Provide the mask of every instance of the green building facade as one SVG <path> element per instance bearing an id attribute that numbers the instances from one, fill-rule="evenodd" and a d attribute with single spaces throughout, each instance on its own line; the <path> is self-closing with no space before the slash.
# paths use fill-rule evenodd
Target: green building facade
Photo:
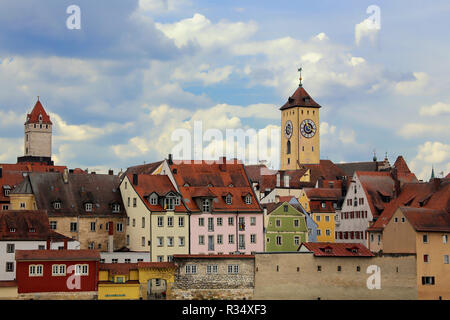
<path id="1" fill-rule="evenodd" d="M 302 242 L 308 242 L 308 229 L 306 223 L 306 218 L 304 214 L 296 209 L 296 208 L 287 202 L 280 202 L 268 208 L 266 230 L 266 252 L 276 252 L 297 251 Z"/>

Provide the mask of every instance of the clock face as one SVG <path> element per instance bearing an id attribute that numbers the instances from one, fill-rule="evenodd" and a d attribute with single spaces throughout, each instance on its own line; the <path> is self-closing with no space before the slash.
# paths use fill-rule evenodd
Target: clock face
<path id="1" fill-rule="evenodd" d="M 300 131 L 303 136 L 307 138 L 310 138 L 314 136 L 316 132 L 316 127 L 315 122 L 309 119 L 307 119 L 303 121 L 300 126 Z"/>
<path id="2" fill-rule="evenodd" d="M 292 136 L 293 130 L 293 126 L 291 121 L 289 120 L 288 120 L 285 125 L 285 128 L 284 129 L 286 138 L 288 139 Z"/>

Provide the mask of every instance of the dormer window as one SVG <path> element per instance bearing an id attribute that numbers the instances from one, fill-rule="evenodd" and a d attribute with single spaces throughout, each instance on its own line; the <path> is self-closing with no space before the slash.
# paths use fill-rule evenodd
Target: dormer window
<path id="1" fill-rule="evenodd" d="M 233 187 L 235 186 L 231 183 L 230 185 L 229 183 L 229 187 Z"/>
<path id="2" fill-rule="evenodd" d="M 9 228 L 9 232 L 11 233 L 15 233 L 16 232 L 16 228 Z"/>
<path id="3" fill-rule="evenodd" d="M 31 233 L 35 233 L 36 232 L 35 228 L 29 228 L 29 232 Z"/>
<path id="4" fill-rule="evenodd" d="M 57 209 L 61 209 L 61 202 L 59 201 L 57 201 L 53 203 L 53 205 L 54 209 L 59 210 Z"/>
<path id="5" fill-rule="evenodd" d="M 183 186 L 185 187 L 189 187 L 190 185 L 187 183 L 186 182 Z"/>
<path id="6" fill-rule="evenodd" d="M 326 207 L 326 203 L 325 202 L 321 202 L 321 207 L 324 208 Z"/>
<path id="7" fill-rule="evenodd" d="M 42 115 L 39 115 L 39 122 L 42 122 L 43 118 Z"/>
<path id="8" fill-rule="evenodd" d="M 226 204 L 229 205 L 233 204 L 232 203 L 232 198 L 231 194 L 228 194 L 225 199 L 226 200 Z"/>
<path id="9" fill-rule="evenodd" d="M 247 204 L 251 204 L 252 202 L 252 197 L 250 195 L 246 195 L 245 198 L 245 203 Z"/>
<path id="10" fill-rule="evenodd" d="M 175 200 L 173 197 L 167 197 L 164 199 L 165 209 L 168 210 L 174 210 L 174 206 Z"/>
<path id="11" fill-rule="evenodd" d="M 4 193 L 5 197 L 8 197 L 10 193 L 11 189 L 8 187 L 4 187 Z"/>
<path id="12" fill-rule="evenodd" d="M 210 212 L 210 200 L 208 199 L 203 199 L 202 202 L 202 208 L 203 212 Z"/>
<path id="13" fill-rule="evenodd" d="M 175 206 L 179 206 L 181 202 L 181 201 L 180 197 L 176 197 L 175 200 Z"/>
<path id="14" fill-rule="evenodd" d="M 158 199 L 156 195 L 154 193 L 153 195 L 149 197 L 149 201 L 151 205 L 157 205 L 158 201 Z"/>
<path id="15" fill-rule="evenodd" d="M 120 204 L 113 204 L 112 209 L 113 213 L 119 213 L 120 211 Z"/>
<path id="16" fill-rule="evenodd" d="M 92 212 L 92 203 L 86 203 L 85 206 L 85 211 L 88 212 Z"/>

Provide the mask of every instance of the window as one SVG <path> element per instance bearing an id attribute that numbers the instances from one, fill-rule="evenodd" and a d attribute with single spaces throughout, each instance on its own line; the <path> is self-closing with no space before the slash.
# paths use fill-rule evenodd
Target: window
<path id="1" fill-rule="evenodd" d="M 321 236 L 321 229 L 317 229 L 317 236 Z"/>
<path id="2" fill-rule="evenodd" d="M 246 195 L 245 199 L 245 203 L 247 204 L 251 204 L 252 202 L 252 197 L 250 195 Z"/>
<path id="3" fill-rule="evenodd" d="M 25 203 L 20 203 L 20 208 L 22 209 L 26 208 L 26 207 Z"/>
<path id="4" fill-rule="evenodd" d="M 137 207 L 137 198 L 133 198 L 133 207 Z"/>
<path id="5" fill-rule="evenodd" d="M 157 200 L 158 200 L 156 195 L 154 195 L 150 197 L 150 204 L 153 205 L 157 205 Z"/>
<path id="6" fill-rule="evenodd" d="M 320 216 L 318 215 L 316 215 L 316 221 L 319 222 L 320 222 Z"/>
<path id="7" fill-rule="evenodd" d="M 228 220 L 228 224 L 229 226 L 233 226 L 234 224 L 234 218 L 233 217 L 229 217 Z"/>
<path id="8" fill-rule="evenodd" d="M 120 211 L 120 204 L 113 204 L 113 205 L 112 209 L 113 213 L 119 213 Z"/>
<path id="9" fill-rule="evenodd" d="M 330 216 L 326 215 L 325 217 L 325 221 L 328 222 L 330 221 Z"/>
<path id="10" fill-rule="evenodd" d="M 299 220 L 298 219 L 294 219 L 294 227 L 299 227 Z"/>
<path id="11" fill-rule="evenodd" d="M 14 253 L 15 251 L 15 244 L 7 244 L 7 253 Z"/>
<path id="12" fill-rule="evenodd" d="M 168 247 L 173 247 L 174 245 L 174 237 L 169 237 L 167 238 L 168 242 Z"/>
<path id="13" fill-rule="evenodd" d="M 130 207 L 130 197 L 128 197 L 127 202 L 127 206 Z"/>
<path id="14" fill-rule="evenodd" d="M 199 218 L 198 221 L 198 225 L 200 226 L 204 226 L 204 218 Z"/>
<path id="15" fill-rule="evenodd" d="M 206 270 L 207 274 L 217 274 L 218 272 L 218 265 L 207 265 Z"/>
<path id="16" fill-rule="evenodd" d="M 227 205 L 231 205 L 232 203 L 232 197 L 229 193 L 226 197 L 226 203 Z"/>
<path id="17" fill-rule="evenodd" d="M 317 267 L 317 271 L 320 272 L 322 271 L 322 269 L 320 265 L 318 266 Z"/>
<path id="18" fill-rule="evenodd" d="M 202 201 L 202 208 L 203 212 L 210 212 L 210 201 L 209 199 L 205 199 L 203 200 Z"/>
<path id="19" fill-rule="evenodd" d="M 175 206 L 179 206 L 181 201 L 180 197 L 176 197 L 175 200 Z"/>
<path id="20" fill-rule="evenodd" d="M 6 272 L 14 272 L 14 262 L 6 262 Z"/>
<path id="21" fill-rule="evenodd" d="M 398 222 L 398 218 L 396 216 L 394 219 L 395 224 L 396 223 Z"/>
<path id="22" fill-rule="evenodd" d="M 250 237 L 250 243 L 255 244 L 256 242 L 256 234 L 251 234 Z"/>
<path id="23" fill-rule="evenodd" d="M 43 265 L 29 265 L 29 276 L 42 276 L 43 274 Z"/>
<path id="24" fill-rule="evenodd" d="M 157 256 L 157 262 L 164 262 L 164 256 Z"/>
<path id="25" fill-rule="evenodd" d="M 116 223 L 116 231 L 119 232 L 123 232 L 123 223 Z"/>
<path id="26" fill-rule="evenodd" d="M 145 247 L 145 237 L 142 237 L 141 240 L 141 246 L 144 247 Z"/>
<path id="27" fill-rule="evenodd" d="M 284 205 L 283 207 L 283 211 L 286 212 L 288 212 L 288 208 L 289 210 L 288 205 Z"/>
<path id="28" fill-rule="evenodd" d="M 326 203 L 325 202 L 321 202 L 321 207 L 324 208 L 326 207 Z"/>
<path id="29" fill-rule="evenodd" d="M 223 235 L 217 235 L 217 244 L 223 244 Z"/>
<path id="30" fill-rule="evenodd" d="M 357 266 L 356 269 L 357 272 L 360 272 L 361 270 L 360 266 Z"/>
<path id="31" fill-rule="evenodd" d="M 429 235 L 425 234 L 423 236 L 423 243 L 428 243 L 428 236 Z"/>
<path id="32" fill-rule="evenodd" d="M 238 274 L 239 272 L 239 265 L 228 265 L 227 271 L 228 269 L 228 274 Z"/>
<path id="33" fill-rule="evenodd" d="M 164 238 L 162 237 L 158 237 L 157 239 L 157 243 L 158 247 L 162 247 L 164 244 Z"/>
<path id="34" fill-rule="evenodd" d="M 52 276 L 62 276 L 66 275 L 66 265 L 61 264 L 63 265 L 54 264 L 53 266 L 52 264 Z"/>
<path id="35" fill-rule="evenodd" d="M 428 254 L 424 254 L 423 257 L 423 259 L 425 263 L 429 263 L 429 259 L 430 261 L 429 256 Z"/>
<path id="36" fill-rule="evenodd" d="M 449 255 L 444 255 L 444 264 L 449 264 Z"/>
<path id="37" fill-rule="evenodd" d="M 198 242 L 199 245 L 204 245 L 204 236 L 203 235 L 199 235 Z"/>
<path id="38" fill-rule="evenodd" d="M 9 228 L 9 232 L 11 233 L 15 233 L 16 232 L 16 228 Z"/>
<path id="39" fill-rule="evenodd" d="M 10 189 L 5 189 L 4 192 L 5 197 L 8 197 L 10 193 Z"/>
<path id="40" fill-rule="evenodd" d="M 173 217 L 169 216 L 168 218 L 167 216 L 167 226 L 169 227 L 173 227 Z"/>
<path id="41" fill-rule="evenodd" d="M 217 226 L 222 226 L 223 224 L 223 218 L 219 217 L 218 217 L 216 222 Z"/>
<path id="42" fill-rule="evenodd" d="M 88 249 L 92 250 L 95 249 L 95 243 L 94 242 L 90 242 L 88 245 Z"/>
<path id="43" fill-rule="evenodd" d="M 158 227 L 163 227 L 163 218 L 162 216 L 158 216 L 157 221 Z"/>
<path id="44" fill-rule="evenodd" d="M 134 217 L 132 221 L 132 226 L 135 227 L 136 225 L 136 220 Z"/>
<path id="45" fill-rule="evenodd" d="M 294 239 L 294 243 L 295 245 L 299 245 L 300 241 L 300 240 L 299 236 L 295 236 Z"/>
<path id="46" fill-rule="evenodd" d="M 124 189 L 127 190 L 127 182 L 125 182 Z"/>
<path id="47" fill-rule="evenodd" d="M 243 217 L 239 217 L 239 231 L 245 231 L 245 218 Z"/>
<path id="48" fill-rule="evenodd" d="M 239 250 L 244 250 L 245 248 L 245 235 L 243 234 L 239 234 Z"/>
<path id="49" fill-rule="evenodd" d="M 54 202 L 53 206 L 55 210 L 56 209 L 57 210 L 61 208 L 61 202 Z"/>
<path id="50" fill-rule="evenodd" d="M 112 261 L 112 263 L 118 263 L 118 259 L 117 258 L 113 258 Z"/>
<path id="51" fill-rule="evenodd" d="M 370 241 L 373 242 L 374 240 L 374 236 L 372 233 L 370 236 Z"/>
<path id="52" fill-rule="evenodd" d="M 95 222 L 91 222 L 90 225 L 90 231 L 94 232 L 96 229 L 96 223 Z"/>
<path id="53" fill-rule="evenodd" d="M 277 236 L 276 239 L 276 243 L 277 245 L 281 245 L 282 243 L 282 237 L 281 236 Z"/>
<path id="54" fill-rule="evenodd" d="M 56 230 L 57 228 L 57 221 L 50 221 L 50 229 L 52 230 Z"/>
<path id="55" fill-rule="evenodd" d="M 435 283 L 435 277 L 433 276 L 425 276 L 423 277 L 422 278 L 422 285 L 434 285 Z"/>
<path id="56" fill-rule="evenodd" d="M 178 223 L 179 227 L 184 227 L 184 217 L 178 217 Z"/>
<path id="57" fill-rule="evenodd" d="M 197 266 L 195 265 L 186 265 L 185 268 L 185 273 L 188 274 L 196 274 L 197 272 Z"/>
<path id="58" fill-rule="evenodd" d="M 214 218 L 208 218 L 208 231 L 214 231 Z"/>
<path id="59" fill-rule="evenodd" d="M 326 236 L 330 236 L 331 235 L 331 231 L 328 229 L 326 229 Z"/>
<path id="60" fill-rule="evenodd" d="M 155 285 L 157 286 L 161 286 L 161 280 L 159 279 L 155 279 Z"/>
<path id="61" fill-rule="evenodd" d="M 129 246 L 130 244 L 130 236 L 128 235 L 126 235 L 126 245 Z"/>
<path id="62" fill-rule="evenodd" d="M 92 203 L 86 203 L 85 206 L 85 211 L 88 212 L 92 212 Z"/>
<path id="63" fill-rule="evenodd" d="M 185 237 L 178 237 L 179 246 L 181 247 L 185 246 Z"/>
<path id="64" fill-rule="evenodd" d="M 446 244 L 448 243 L 448 235 L 443 235 L 442 239 L 443 237 L 443 243 Z"/>
<path id="65" fill-rule="evenodd" d="M 256 217 L 250 217 L 250 225 L 255 226 L 256 224 Z"/>
<path id="66" fill-rule="evenodd" d="M 174 210 L 175 204 L 175 199 L 172 197 L 166 197 L 164 200 L 165 205 L 165 209 L 168 210 Z"/>
<path id="67" fill-rule="evenodd" d="M 342 271 L 342 267 L 341 266 L 337 266 L 337 271 L 340 272 Z"/>
<path id="68" fill-rule="evenodd" d="M 9 208 L 9 206 L 7 205 L 2 205 L 2 210 L 8 210 Z"/>
<path id="69" fill-rule="evenodd" d="M 280 219 L 276 219 L 275 223 L 276 221 L 276 227 L 281 227 L 281 220 Z"/>
<path id="70" fill-rule="evenodd" d="M 230 244 L 234 244 L 234 235 L 233 234 L 229 234 L 228 237 L 228 243 Z"/>

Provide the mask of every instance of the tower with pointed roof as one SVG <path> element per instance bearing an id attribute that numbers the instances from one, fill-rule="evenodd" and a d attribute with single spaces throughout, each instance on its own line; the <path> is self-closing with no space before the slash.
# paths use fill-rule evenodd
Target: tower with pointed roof
<path id="1" fill-rule="evenodd" d="M 300 169 L 303 164 L 320 164 L 320 142 L 319 119 L 319 111 L 321 106 L 313 100 L 303 87 L 301 75 L 300 78 L 300 83 L 293 95 L 289 97 L 287 102 L 280 108 L 281 112 L 281 127 L 280 170 L 295 170 Z"/>
<path id="2" fill-rule="evenodd" d="M 24 144 L 24 156 L 18 158 L 18 162 L 44 162 L 48 164 L 52 164 L 51 158 L 52 152 L 52 123 L 49 116 L 40 102 L 39 97 L 31 113 L 27 114 L 26 121 L 24 125 L 25 129 Z"/>

